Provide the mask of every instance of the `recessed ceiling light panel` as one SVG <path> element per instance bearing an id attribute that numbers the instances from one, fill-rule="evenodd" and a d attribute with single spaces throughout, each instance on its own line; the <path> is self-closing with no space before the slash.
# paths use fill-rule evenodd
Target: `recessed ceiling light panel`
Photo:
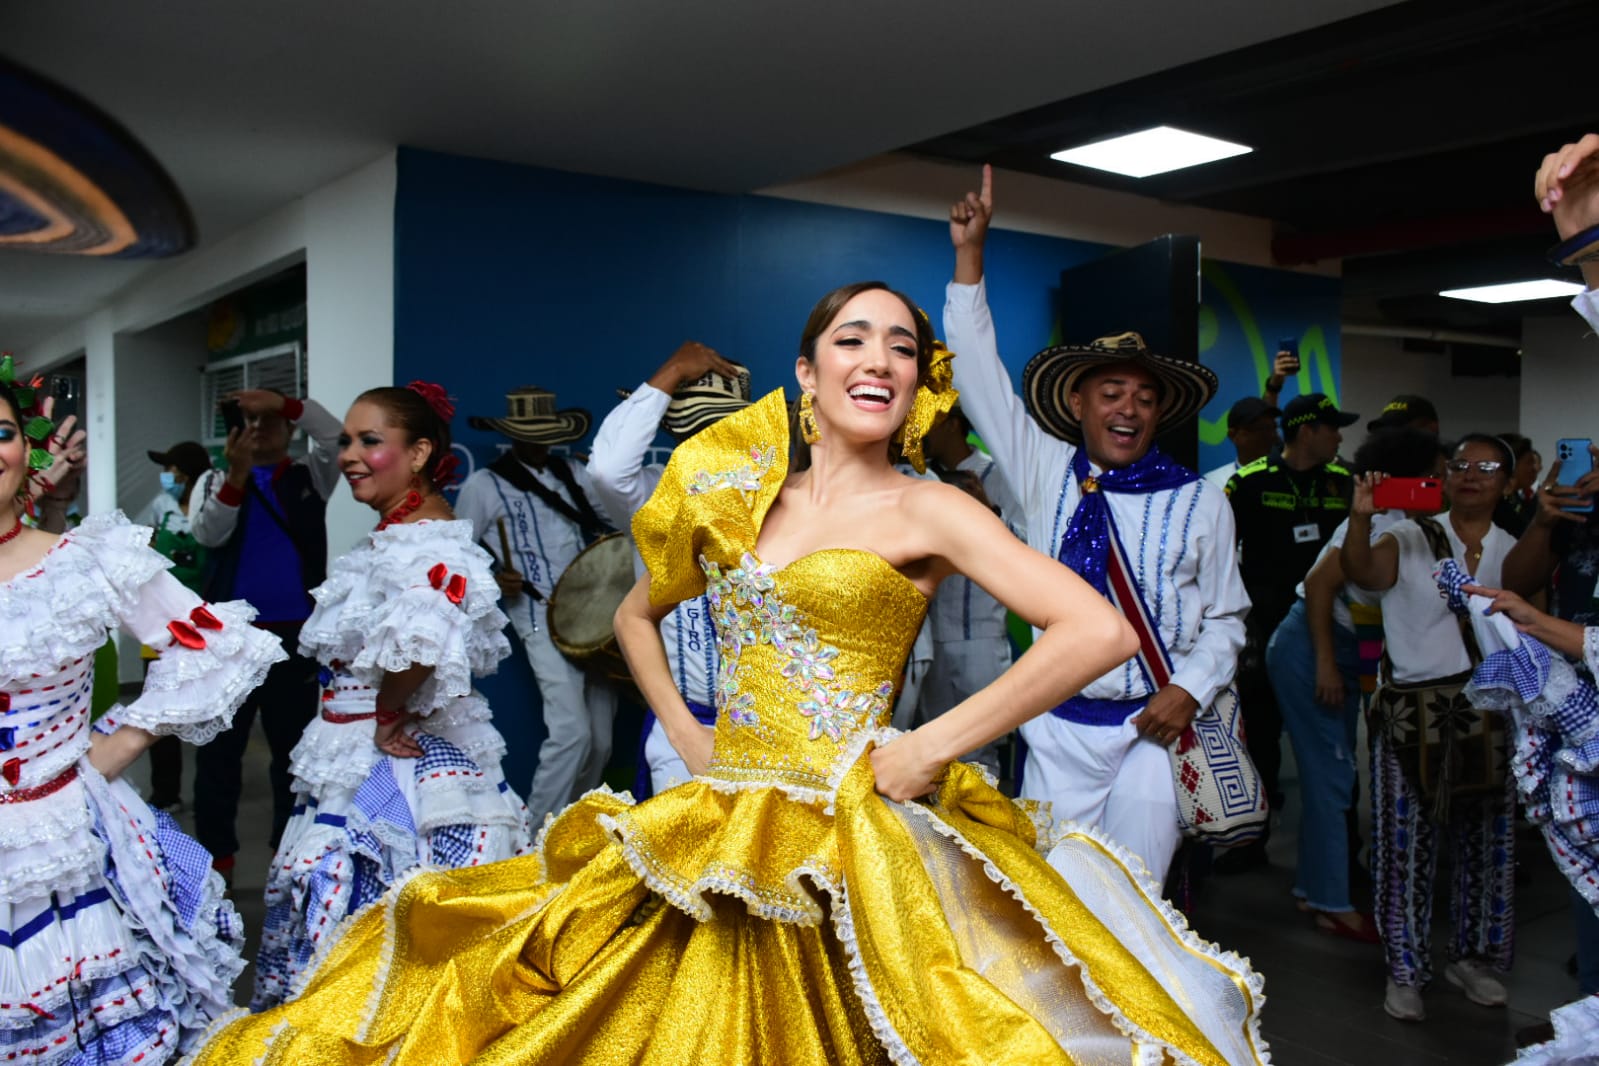
<path id="1" fill-rule="evenodd" d="M 1493 304 L 1517 302 L 1572 296 L 1585 288 L 1579 283 L 1549 279 L 1538 279 L 1526 281 L 1441 291 L 1439 296 Z"/>
<path id="2" fill-rule="evenodd" d="M 1252 152 L 1250 147 L 1166 126 L 1160 126 L 1138 132 L 1053 153 L 1051 159 L 1139 178 L 1207 163 Z"/>

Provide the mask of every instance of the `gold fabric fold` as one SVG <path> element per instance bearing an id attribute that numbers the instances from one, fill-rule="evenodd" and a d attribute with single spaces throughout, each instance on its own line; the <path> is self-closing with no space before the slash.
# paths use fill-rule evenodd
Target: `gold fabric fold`
<path id="1" fill-rule="evenodd" d="M 475 869 L 421 874 L 353 920 L 313 972 L 301 996 L 274 1011 L 238 1020 L 214 1036 L 198 1063 L 443 1064 L 765 1063 L 804 1066 L 840 1063 L 1126 1064 L 1139 1043 L 1174 1049 L 1198 1064 L 1266 1062 L 1237 1011 L 1228 1028 L 1242 1037 L 1223 1053 L 1190 1014 L 1213 1006 L 1211 981 L 1247 983 L 1248 975 L 1192 947 L 1100 843 L 1105 869 L 1127 876 L 1126 891 L 1090 907 L 1040 857 L 1031 820 L 970 768 L 953 766 L 929 805 L 892 804 L 873 792 L 869 760 L 864 756 L 842 777 L 831 818 L 772 789 L 722 793 L 695 781 L 632 808 L 623 796 L 591 794 L 551 822 L 541 854 Z M 810 895 L 824 916 L 820 925 L 758 917 L 747 899 L 707 890 L 702 920 L 652 890 L 611 825 L 631 825 L 688 881 L 698 866 L 762 869 L 780 885 L 801 882 L 778 872 L 762 832 L 718 835 L 711 844 L 688 822 L 671 834 L 672 821 L 716 813 L 779 832 L 823 827 L 841 883 Z M 1137 924 L 1168 943 L 1164 957 L 1118 939 Z M 1162 970 L 1151 957 L 1184 960 Z"/>

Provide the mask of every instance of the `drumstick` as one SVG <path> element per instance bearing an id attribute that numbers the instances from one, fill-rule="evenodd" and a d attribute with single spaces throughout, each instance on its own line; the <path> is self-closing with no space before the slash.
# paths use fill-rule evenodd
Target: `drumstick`
<path id="1" fill-rule="evenodd" d="M 503 565 L 508 568 L 512 566 L 511 557 L 511 551 L 504 516 L 496 517 L 496 522 L 501 546 Z"/>
<path id="2" fill-rule="evenodd" d="M 502 566 L 507 569 L 512 569 L 512 557 L 504 517 L 500 516 L 496 520 L 501 549 Z M 542 602 L 544 598 L 524 577 L 522 581 L 522 588 L 534 601 Z"/>

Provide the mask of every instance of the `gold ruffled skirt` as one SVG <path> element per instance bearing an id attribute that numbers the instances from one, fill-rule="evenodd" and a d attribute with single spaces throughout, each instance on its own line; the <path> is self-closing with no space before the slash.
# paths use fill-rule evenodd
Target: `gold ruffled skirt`
<path id="1" fill-rule="evenodd" d="M 893 804 L 873 792 L 869 762 L 861 758 L 830 795 L 797 798 L 774 787 L 716 785 L 702 777 L 635 806 L 627 796 L 592 793 L 549 823 L 539 854 L 479 868 L 420 873 L 348 923 L 291 1003 L 217 1027 L 194 1060 L 203 1064 L 661 1064 L 1048 1064 L 1261 1063 L 1269 1061 L 1257 1030 L 1262 984 L 1243 961 L 1197 939 L 1111 843 L 1080 829 L 1043 843 L 1027 814 L 964 766 L 953 766 L 931 804 Z M 1051 843 L 1053 868 L 1038 852 Z"/>

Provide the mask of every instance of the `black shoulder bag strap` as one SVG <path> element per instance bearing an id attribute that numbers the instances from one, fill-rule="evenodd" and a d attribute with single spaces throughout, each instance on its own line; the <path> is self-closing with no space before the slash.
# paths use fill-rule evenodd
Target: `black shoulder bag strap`
<path id="1" fill-rule="evenodd" d="M 548 461 L 550 469 L 571 494 L 576 507 L 536 479 L 511 452 L 506 452 L 492 463 L 489 469 L 519 490 L 533 494 L 552 510 L 579 526 L 585 544 L 608 531 L 609 527 L 600 519 L 577 486 L 569 468 L 558 456 L 550 456 Z"/>
<path id="2" fill-rule="evenodd" d="M 294 548 L 303 570 L 309 560 L 315 557 L 308 553 L 304 543 L 291 527 L 275 501 L 266 496 L 261 490 L 253 475 L 247 483 L 249 492 L 272 518 L 274 522 L 287 537 Z M 306 597 L 314 603 L 314 598 L 310 596 L 310 590 L 305 589 Z M 307 580 L 302 572 L 302 585 Z"/>
<path id="3" fill-rule="evenodd" d="M 609 523 L 599 516 L 577 483 L 571 469 L 563 457 L 552 455 L 549 459 L 549 467 L 566 489 L 582 516 L 581 525 L 583 529 L 585 541 L 591 541 L 605 534 L 613 531 Z"/>

